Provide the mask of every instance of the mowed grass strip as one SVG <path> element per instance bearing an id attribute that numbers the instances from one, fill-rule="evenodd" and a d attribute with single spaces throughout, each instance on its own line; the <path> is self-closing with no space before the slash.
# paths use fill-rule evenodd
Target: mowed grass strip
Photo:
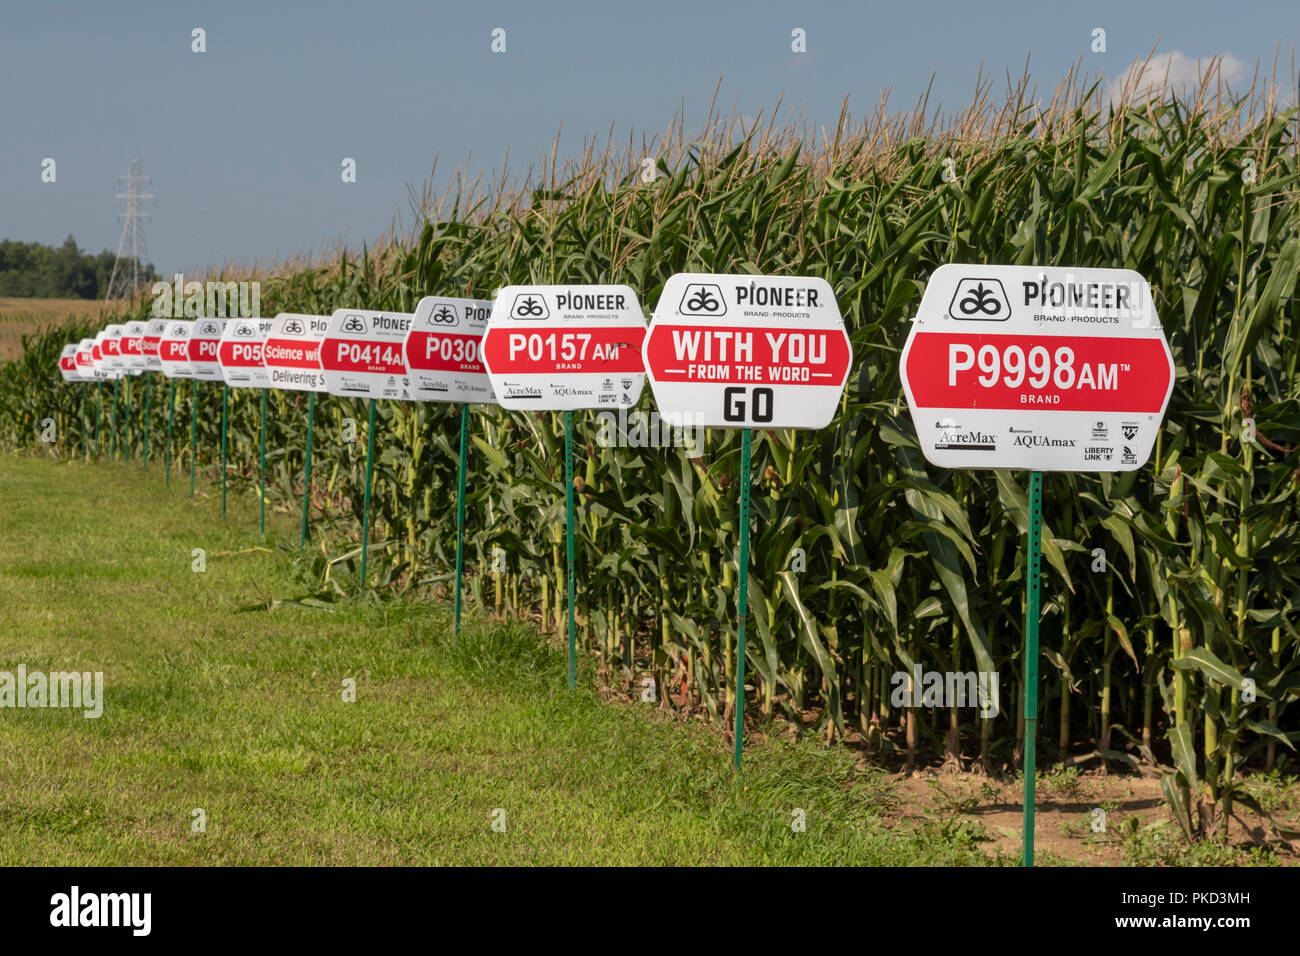
<path id="1" fill-rule="evenodd" d="M 222 519 L 217 496 L 189 501 L 185 480 L 164 491 L 158 468 L 142 479 L 139 464 L 88 464 L 0 455 L 0 603 L 4 608 L 0 669 L 103 671 L 103 716 L 93 720 L 71 709 L 0 709 L 0 864 L 905 864 L 986 862 L 979 843 L 938 827 L 889 828 L 881 816 L 895 801 L 887 777 L 858 770 L 844 751 L 784 742 L 754 742 L 741 778 L 731 772 L 728 744 L 709 728 L 659 719 L 650 709 L 601 702 L 587 682 L 572 696 L 564 690 L 564 657 L 528 627 L 475 620 L 455 641 L 447 607 L 434 603 L 342 603 L 334 613 L 297 608 L 236 613 L 251 602 L 301 593 L 291 552 L 276 543 L 298 538 L 287 517 L 260 539 L 253 502 L 236 497 Z M 206 549 L 207 572 L 192 571 L 194 548 Z M 343 702 L 344 679 L 356 680 L 356 703 Z M 206 833 L 191 828 L 196 808 L 206 815 Z M 806 812 L 806 831 L 792 829 L 796 808 Z"/>

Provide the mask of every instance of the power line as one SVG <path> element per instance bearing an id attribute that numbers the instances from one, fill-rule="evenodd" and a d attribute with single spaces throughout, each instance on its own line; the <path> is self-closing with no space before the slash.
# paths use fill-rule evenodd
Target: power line
<path id="1" fill-rule="evenodd" d="M 106 302 L 115 298 L 134 299 L 138 291 L 140 276 L 140 267 L 143 257 L 147 256 L 147 249 L 141 220 L 150 218 L 139 210 L 141 200 L 154 198 L 153 194 L 140 192 L 141 183 L 151 184 L 151 178 L 140 175 L 140 162 L 134 158 L 130 163 L 128 175 L 119 181 L 126 186 L 127 192 L 116 194 L 116 198 L 127 198 L 127 212 L 119 215 L 123 220 L 123 228 L 106 296 Z M 122 268 L 124 259 L 130 259 L 130 290 L 128 294 L 126 268 Z M 121 271 L 121 282 L 117 281 Z"/>

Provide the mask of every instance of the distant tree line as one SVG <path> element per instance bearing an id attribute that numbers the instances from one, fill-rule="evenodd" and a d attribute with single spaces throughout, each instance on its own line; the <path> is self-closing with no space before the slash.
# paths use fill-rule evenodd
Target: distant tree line
<path id="1" fill-rule="evenodd" d="M 106 250 L 94 256 L 79 249 L 73 235 L 69 235 L 58 249 L 38 243 L 9 240 L 0 241 L 0 296 L 15 297 L 101 299 L 106 296 L 115 260 L 115 254 Z M 151 283 L 159 278 L 152 264 L 141 264 L 140 281 Z M 130 260 L 124 260 L 120 268 L 130 270 Z"/>

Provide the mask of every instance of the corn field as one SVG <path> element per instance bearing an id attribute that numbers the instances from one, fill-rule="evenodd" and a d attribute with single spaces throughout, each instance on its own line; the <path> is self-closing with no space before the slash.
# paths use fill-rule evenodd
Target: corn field
<path id="1" fill-rule="evenodd" d="M 983 90 L 969 109 L 943 122 L 918 109 L 840 125 L 819 139 L 797 126 L 713 116 L 694 139 L 679 124 L 649 143 L 589 147 L 567 166 L 551 156 L 521 182 L 463 184 L 439 199 L 416 197 L 421 219 L 412 233 L 328 264 L 263 279 L 262 310 L 328 314 L 340 306 L 411 312 L 424 294 L 488 297 L 506 283 L 629 283 L 649 312 L 669 275 L 682 271 L 815 275 L 830 281 L 850 331 L 855 362 L 839 415 L 824 432 L 755 431 L 747 717 L 760 729 L 780 716 L 830 741 L 845 740 L 907 767 L 934 753 L 949 766 L 999 772 L 1021 758 L 1027 474 L 941 471 L 925 466 L 902 398 L 897 359 L 929 273 L 948 262 L 1131 268 L 1148 278 L 1177 366 L 1174 394 L 1151 462 L 1138 473 L 1046 475 L 1040 745 L 1049 759 L 1110 770 L 1165 767 L 1165 795 L 1188 836 L 1215 836 L 1240 793 L 1234 785 L 1245 771 L 1292 767 L 1300 688 L 1300 464 L 1299 179 L 1296 111 L 1278 108 L 1272 88 L 1229 100 L 1212 87 L 1118 107 L 1071 77 L 1048 104 L 1033 102 L 1023 83 L 997 104 Z M 612 686 L 655 678 L 661 706 L 726 722 L 734 712 L 739 433 L 711 429 L 697 458 L 678 448 L 606 447 L 595 414 L 576 414 L 578 638 Z M 472 406 L 466 555 L 471 606 L 563 633 L 563 416 Z M 369 589 L 382 594 L 445 595 L 454 569 L 458 406 L 379 403 Z M 300 560 L 314 601 L 357 590 L 366 411 L 361 402 L 322 396 L 317 405 L 310 544 Z M 58 348 L 94 330 L 65 327 L 28 339 L 26 356 L 0 369 L 0 441 L 68 458 L 85 453 L 93 433 L 98 390 L 59 382 Z M 997 672 L 1001 712 L 893 706 L 890 676 L 913 669 Z M 272 390 L 267 459 L 269 504 L 296 517 L 300 506 L 307 395 Z M 258 395 L 231 393 L 230 487 L 257 492 Z M 142 390 L 151 388 L 150 468 L 164 466 L 166 381 L 146 376 L 132 382 L 130 452 L 139 468 Z M 205 488 L 218 479 L 221 386 L 200 383 L 197 449 Z M 172 482 L 188 480 L 191 388 L 176 385 Z M 99 458 L 107 457 L 111 383 L 99 427 Z M 39 443 L 42 419 L 58 421 L 58 446 Z"/>

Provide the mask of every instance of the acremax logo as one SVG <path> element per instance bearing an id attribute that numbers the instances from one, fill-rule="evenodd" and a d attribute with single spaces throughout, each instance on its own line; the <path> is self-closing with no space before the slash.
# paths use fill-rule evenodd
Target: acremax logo
<path id="1" fill-rule="evenodd" d="M 68 893 L 56 893 L 50 899 L 51 906 L 50 925 L 54 927 L 130 927 L 135 936 L 148 936 L 151 931 L 151 893 L 82 893 L 77 885 L 73 885 Z"/>

